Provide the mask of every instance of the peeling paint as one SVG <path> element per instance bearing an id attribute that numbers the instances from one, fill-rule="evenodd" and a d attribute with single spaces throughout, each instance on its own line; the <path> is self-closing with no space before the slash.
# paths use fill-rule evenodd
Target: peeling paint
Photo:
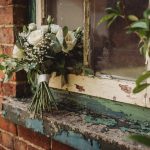
<path id="1" fill-rule="evenodd" d="M 79 85 L 75 84 L 77 90 L 78 88 L 79 92 L 85 92 L 85 91 L 84 87 Z"/>
<path id="2" fill-rule="evenodd" d="M 113 127 L 117 125 L 117 121 L 116 123 L 115 119 L 108 118 L 110 119 L 102 118 L 95 118 L 91 116 L 86 116 L 85 118 L 85 122 L 88 123 L 96 124 L 96 125 L 100 124 L 105 125 L 111 127 Z"/>
<path id="3" fill-rule="evenodd" d="M 136 121 L 138 120 L 142 122 L 146 122 L 144 121 L 150 122 L 150 116 L 149 118 L 150 110 L 149 108 L 140 107 L 135 105 L 133 105 L 127 104 L 115 101 L 107 100 L 108 99 L 99 98 L 91 96 L 80 94 L 78 94 L 70 92 L 70 93 L 62 91 L 56 90 L 54 90 L 53 93 L 56 99 L 63 100 L 68 102 L 71 101 L 71 102 L 74 101 L 84 108 L 86 108 L 98 114 L 102 114 L 110 116 L 117 118 L 121 118 L 126 119 L 132 121 Z"/>
<path id="4" fill-rule="evenodd" d="M 89 123 L 89 124 L 85 122 L 85 117 L 91 115 L 91 113 L 97 117 L 92 119 L 94 122 L 94 119 L 98 120 L 97 123 L 101 119 L 105 122 L 103 119 L 104 115 L 99 115 L 91 112 L 80 111 L 76 113 L 72 111 L 60 110 L 51 114 L 45 114 L 42 121 L 37 119 L 29 119 L 30 113 L 27 111 L 28 103 L 23 103 L 12 100 L 10 101 L 3 101 L 3 110 L 7 112 L 5 118 L 8 119 L 17 124 L 22 125 L 35 131 L 40 132 L 43 134 L 51 137 L 58 141 L 71 146 L 72 147 L 79 150 L 88 150 L 111 149 L 115 149 L 128 150 L 126 149 L 149 150 L 143 146 L 127 141 L 123 139 L 129 135 L 126 131 L 130 131 L 133 133 L 137 133 L 141 131 L 147 132 L 149 135 L 150 131 L 150 122 L 127 122 L 128 124 L 126 125 L 126 120 L 123 120 L 123 118 L 118 118 L 117 122 L 121 121 L 121 126 L 119 122 L 114 128 L 113 126 L 109 127 L 105 125 L 101 124 L 95 124 Z M 81 100 L 79 94 L 76 98 L 73 94 L 73 98 L 79 101 Z M 16 109 L 19 110 L 20 114 L 14 121 L 17 112 Z M 118 103 L 114 102 L 116 104 L 116 108 L 123 106 Z M 106 103 L 104 111 L 108 107 L 109 109 L 109 102 L 107 107 Z M 72 96 L 70 94 L 69 96 L 65 96 L 65 98 L 69 97 L 69 100 Z M 123 126 L 124 131 L 119 129 Z M 108 120 L 112 118 L 107 116 Z M 110 123 L 112 125 L 112 119 Z M 98 103 L 96 103 L 99 107 Z M 68 107 L 68 105 L 65 106 Z"/>
<path id="5" fill-rule="evenodd" d="M 54 139 L 57 140 L 61 141 L 62 143 L 67 144 L 79 150 L 101 150 L 99 142 L 90 139 L 88 140 L 83 137 L 83 135 L 75 133 L 71 131 L 65 131 L 61 132 L 61 133 L 54 136 Z"/>
<path id="6" fill-rule="evenodd" d="M 132 88 L 127 85 L 123 85 L 119 84 L 119 86 L 121 89 L 123 91 L 128 94 L 131 94 L 132 90 Z"/>
<path id="7" fill-rule="evenodd" d="M 25 122 L 26 127 L 29 128 L 33 129 L 34 131 L 39 132 L 43 134 L 44 133 L 43 130 L 43 120 L 33 119 L 26 119 Z"/>

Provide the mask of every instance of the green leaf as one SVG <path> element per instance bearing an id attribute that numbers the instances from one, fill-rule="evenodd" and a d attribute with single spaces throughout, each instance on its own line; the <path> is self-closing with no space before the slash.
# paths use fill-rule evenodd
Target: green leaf
<path id="1" fill-rule="evenodd" d="M 111 19 L 115 16 L 117 15 L 115 13 L 111 13 L 111 14 L 106 15 L 102 17 L 99 21 L 97 25 L 99 26 L 101 24 L 105 22 L 110 20 Z"/>
<path id="2" fill-rule="evenodd" d="M 5 58 L 3 59 L 9 58 L 9 56 L 5 54 L 0 54 L 0 58 Z"/>
<path id="3" fill-rule="evenodd" d="M 115 21 L 118 16 L 115 16 L 108 22 L 107 27 L 108 29 L 114 21 Z"/>
<path id="4" fill-rule="evenodd" d="M 133 90 L 134 95 L 135 94 L 140 92 L 147 88 L 150 84 L 144 83 L 145 84 L 136 85 L 136 86 Z"/>
<path id="5" fill-rule="evenodd" d="M 28 29 L 24 24 L 23 28 L 23 32 L 27 33 L 28 31 Z"/>
<path id="6" fill-rule="evenodd" d="M 63 28 L 63 37 L 65 38 L 68 33 L 68 28 L 69 27 L 65 26 Z"/>
<path id="7" fill-rule="evenodd" d="M 5 67 L 2 65 L 0 65 L 0 70 L 5 70 Z"/>
<path id="8" fill-rule="evenodd" d="M 138 21 L 139 20 L 137 16 L 133 15 L 129 15 L 128 18 L 130 21 Z"/>
<path id="9" fill-rule="evenodd" d="M 146 22 L 142 21 L 138 21 L 134 23 L 132 24 L 131 24 L 130 28 L 139 28 L 149 30 L 149 28 Z"/>
<path id="10" fill-rule="evenodd" d="M 129 138 L 137 142 L 145 145 L 146 146 L 150 147 L 150 137 L 142 135 L 131 135 Z"/>
<path id="11" fill-rule="evenodd" d="M 150 16 L 150 9 L 146 9 L 143 14 L 144 18 L 149 19 L 148 17 Z"/>
<path id="12" fill-rule="evenodd" d="M 139 77 L 138 78 L 136 81 L 137 86 L 138 85 L 145 80 L 150 77 L 150 71 L 148 71 L 144 73 Z"/>

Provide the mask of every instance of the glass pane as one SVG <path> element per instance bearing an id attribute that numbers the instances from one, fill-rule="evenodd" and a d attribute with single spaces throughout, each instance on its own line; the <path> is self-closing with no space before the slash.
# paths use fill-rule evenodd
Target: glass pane
<path id="1" fill-rule="evenodd" d="M 92 44 L 91 42 L 92 48 L 92 65 L 95 71 L 98 71 L 102 73 L 107 74 L 132 78 L 136 78 L 145 68 L 144 62 L 144 58 L 140 53 L 138 47 L 138 43 L 139 39 L 133 34 L 126 34 L 125 26 L 126 27 L 128 23 L 125 21 L 119 18 L 113 23 L 109 29 L 106 28 L 106 24 L 105 23 L 97 27 L 97 23 L 101 17 L 105 15 L 105 9 L 108 7 L 113 7 L 116 3 L 117 0 L 92 0 L 91 15 L 91 27 L 92 33 L 91 31 Z M 125 12 L 129 14 L 133 14 L 139 16 L 140 18 L 143 14 L 143 11 L 147 8 L 148 4 L 148 0 L 125 0 Z"/>
<path id="2" fill-rule="evenodd" d="M 66 26 L 65 25 L 69 27 L 70 29 L 74 29 L 78 27 L 79 26 L 83 26 L 83 0 L 47 0 L 47 15 L 52 15 L 55 19 L 56 23 L 62 26 Z"/>

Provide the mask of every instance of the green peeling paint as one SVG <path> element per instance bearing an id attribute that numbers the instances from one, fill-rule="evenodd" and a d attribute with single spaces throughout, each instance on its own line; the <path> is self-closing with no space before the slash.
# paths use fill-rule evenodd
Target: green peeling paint
<path id="1" fill-rule="evenodd" d="M 86 116 L 85 119 L 86 124 L 87 123 L 91 123 L 97 125 L 101 124 L 104 125 L 111 127 L 113 127 L 117 125 L 117 121 L 116 123 L 115 119 L 111 119 L 99 118 L 95 118 L 91 116 Z"/>
<path id="2" fill-rule="evenodd" d="M 69 102 L 69 101 L 73 102 L 73 101 L 77 103 L 84 108 L 92 111 L 98 114 L 102 114 L 116 118 L 125 119 L 132 121 L 149 122 L 150 124 L 150 109 L 133 105 L 123 103 L 110 100 L 86 95 L 69 92 L 58 90 L 54 90 L 53 92 L 56 99 L 65 101 Z"/>
<path id="3" fill-rule="evenodd" d="M 26 119 L 25 124 L 27 128 L 30 128 L 37 132 L 39 132 L 43 134 L 43 121 L 42 120 L 34 119 Z"/>
<path id="4" fill-rule="evenodd" d="M 60 141 L 65 144 L 69 145 L 74 148 L 78 150 L 100 150 L 100 145 L 97 141 L 89 139 L 89 140 L 84 138 L 83 135 L 75 133 L 71 131 L 64 131 L 59 134 L 56 134 L 54 137 L 55 140 Z"/>

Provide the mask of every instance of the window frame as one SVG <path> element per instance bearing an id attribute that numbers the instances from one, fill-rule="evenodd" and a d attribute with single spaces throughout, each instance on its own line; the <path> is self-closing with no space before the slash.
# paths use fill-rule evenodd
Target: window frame
<path id="1" fill-rule="evenodd" d="M 102 98 L 111 100 L 139 106 L 150 108 L 150 93 L 150 88 L 146 89 L 142 92 L 136 95 L 132 93 L 132 91 L 135 86 L 135 81 L 119 77 L 112 76 L 108 75 L 96 74 L 94 77 L 89 75 L 83 75 L 79 76 L 73 75 L 72 74 L 68 76 L 69 80 L 69 84 L 62 87 L 60 83 L 61 77 L 53 77 L 50 79 L 50 83 L 49 83 L 52 88 L 63 89 L 68 89 L 68 91 L 94 96 Z M 91 0 L 83 0 L 84 5 L 84 50 L 83 48 L 84 53 L 84 57 L 83 62 L 85 66 L 90 66 L 90 6 Z M 45 4 L 44 0 L 36 0 L 36 20 L 37 26 L 41 26 L 43 18 L 45 18 L 46 14 L 45 9 Z M 83 87 L 83 91 L 81 91 L 75 86 L 78 85 L 82 87 Z"/>

